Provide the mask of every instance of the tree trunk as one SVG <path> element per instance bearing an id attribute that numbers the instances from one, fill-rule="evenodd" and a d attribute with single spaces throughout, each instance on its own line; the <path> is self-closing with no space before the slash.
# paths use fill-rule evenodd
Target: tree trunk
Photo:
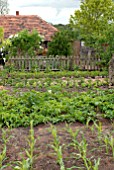
<path id="1" fill-rule="evenodd" d="M 78 39 L 77 41 L 73 41 L 72 44 L 72 51 L 73 49 L 72 53 L 73 52 L 71 57 L 70 58 L 70 63 L 69 70 L 74 70 L 75 66 L 76 68 L 76 62 L 77 64 L 76 60 L 78 56 L 78 59 L 80 55 L 81 43 Z"/>
<path id="2" fill-rule="evenodd" d="M 114 88 L 114 53 L 109 63 L 109 86 L 113 86 Z"/>

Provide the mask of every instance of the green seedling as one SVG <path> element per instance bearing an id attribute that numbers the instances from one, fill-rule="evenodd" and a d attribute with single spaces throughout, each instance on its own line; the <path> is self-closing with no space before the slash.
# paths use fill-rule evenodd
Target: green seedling
<path id="1" fill-rule="evenodd" d="M 114 137 L 112 136 L 110 136 L 109 143 L 110 146 L 112 150 L 112 155 L 114 160 Z"/>
<path id="2" fill-rule="evenodd" d="M 102 131 L 102 123 L 100 122 L 97 124 L 95 121 L 94 124 L 98 132 L 98 136 L 101 137 Z"/>
<path id="3" fill-rule="evenodd" d="M 31 166 L 31 161 L 28 157 L 28 159 L 24 159 L 24 157 L 22 161 L 17 161 L 17 166 L 14 167 L 13 170 L 30 170 Z"/>
<path id="4" fill-rule="evenodd" d="M 27 149 L 25 150 L 27 155 L 28 156 L 31 167 L 31 170 L 33 168 L 33 164 L 34 156 L 33 154 L 35 146 L 36 141 L 34 135 L 33 121 L 33 119 L 30 123 L 30 129 L 28 142 L 29 146 L 29 147 L 28 151 Z"/>
<path id="5" fill-rule="evenodd" d="M 93 170 L 99 170 L 100 160 L 100 158 L 97 159 L 99 160 L 94 160 L 94 165 L 93 168 L 92 166 Z"/>
<path id="6" fill-rule="evenodd" d="M 86 122 L 86 127 L 91 129 L 92 133 L 93 132 L 93 128 L 92 130 L 90 125 L 89 127 L 89 124 L 91 121 L 94 122 L 93 118 L 89 117 Z"/>
<path id="7" fill-rule="evenodd" d="M 63 161 L 62 150 L 62 146 L 60 146 L 60 143 L 59 138 L 57 134 L 57 129 L 53 126 L 51 126 L 51 130 L 53 138 L 53 142 L 52 147 L 54 150 L 57 156 L 57 163 L 59 164 L 60 168 L 60 170 L 65 170 L 65 166 Z"/>
<path id="8" fill-rule="evenodd" d="M 6 149 L 7 151 L 6 146 L 5 144 L 3 147 L 3 150 L 0 154 L 0 169 L 2 169 L 6 167 L 7 166 L 3 165 L 4 160 L 5 162 L 6 156 Z"/>
<path id="9" fill-rule="evenodd" d="M 3 165 L 3 164 L 7 157 L 6 156 L 7 146 L 7 142 L 8 142 L 10 137 L 7 137 L 7 132 L 9 131 L 2 129 L 2 135 L 3 145 L 3 149 L 1 153 L 0 154 L 0 168 L 1 170 L 7 167 L 9 165 L 7 164 L 8 165 Z"/>
<path id="10" fill-rule="evenodd" d="M 98 134 L 98 139 L 100 144 L 102 142 L 101 138 L 102 140 L 102 123 L 100 122 L 98 123 L 94 122 L 94 126 L 97 130 Z"/>
<path id="11" fill-rule="evenodd" d="M 91 127 L 90 125 L 90 129 L 92 133 L 93 134 L 94 134 L 95 128 L 94 123 Z"/>
<path id="12" fill-rule="evenodd" d="M 66 170 L 70 170 L 77 169 L 82 170 L 83 167 L 73 166 L 71 168 L 67 168 Z"/>
<path id="13" fill-rule="evenodd" d="M 100 160 L 100 158 L 97 159 L 99 160 L 94 160 L 94 166 L 91 160 L 89 159 L 87 159 L 89 167 L 90 170 L 99 170 Z"/>
<path id="14" fill-rule="evenodd" d="M 76 149 L 78 145 L 77 137 L 79 133 L 79 130 L 76 130 L 74 133 L 71 127 L 68 126 L 70 125 L 66 125 L 67 129 L 67 131 L 70 135 L 72 139 L 72 144 L 74 147 Z"/>
<path id="15" fill-rule="evenodd" d="M 32 170 L 33 168 L 34 155 L 33 154 L 36 141 L 34 135 L 33 120 L 30 122 L 30 127 L 29 136 L 27 142 L 28 140 L 29 149 L 28 150 L 26 149 L 25 151 L 28 158 L 27 159 L 23 158 L 22 161 L 18 161 L 16 162 L 17 166 L 14 167 L 14 170 Z"/>
<path id="16" fill-rule="evenodd" d="M 87 152 L 87 145 L 88 145 L 86 141 L 86 139 L 83 139 L 79 144 L 78 146 L 79 154 L 76 154 L 81 158 L 82 158 L 83 161 L 85 166 L 87 169 L 88 170 L 90 170 L 90 167 L 88 163 Z"/>
<path id="17" fill-rule="evenodd" d="M 91 158 L 87 158 L 87 147 L 88 145 L 86 140 L 83 135 L 83 140 L 79 143 L 78 147 L 79 151 L 79 154 L 77 154 L 81 159 L 82 157 L 82 159 L 87 170 L 98 170 L 98 169 L 100 162 L 100 158 L 98 158 L 97 162 L 95 159 L 94 162 L 94 166 L 91 160 Z"/>
<path id="18" fill-rule="evenodd" d="M 105 144 L 106 148 L 106 152 L 108 155 L 109 151 L 109 138 L 106 134 L 106 136 L 104 136 L 103 140 Z"/>

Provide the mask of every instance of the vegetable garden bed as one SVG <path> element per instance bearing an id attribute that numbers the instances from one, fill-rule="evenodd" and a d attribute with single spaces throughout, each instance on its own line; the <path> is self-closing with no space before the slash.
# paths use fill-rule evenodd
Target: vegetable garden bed
<path id="1" fill-rule="evenodd" d="M 4 72 L 6 71 L 0 73 L 1 77 L 0 100 L 0 121 L 1 129 L 0 133 L 1 137 L 0 144 L 1 157 L 0 168 L 4 168 L 8 170 L 13 169 L 18 169 L 25 170 L 22 168 L 26 165 L 26 169 L 51 170 L 59 170 L 84 169 L 105 170 L 114 169 L 114 122 L 113 124 L 114 116 L 114 89 L 110 89 L 108 86 L 108 81 L 107 72 L 64 72 L 37 73 L 26 73 L 17 72 L 17 74 L 10 72 Z M 29 128 L 30 124 L 32 128 Z"/>

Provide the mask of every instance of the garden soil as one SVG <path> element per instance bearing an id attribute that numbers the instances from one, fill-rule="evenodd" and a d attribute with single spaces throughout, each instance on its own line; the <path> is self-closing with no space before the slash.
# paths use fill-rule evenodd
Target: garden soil
<path id="1" fill-rule="evenodd" d="M 57 158 L 55 152 L 52 147 L 53 143 L 53 139 L 51 131 L 51 127 L 50 124 L 42 124 L 35 127 L 34 128 L 34 134 L 36 141 L 35 147 L 34 150 L 34 159 L 33 170 L 60 170 L 60 166 L 57 162 Z M 93 123 L 90 123 L 87 128 L 87 125 L 82 124 L 78 122 L 76 122 L 69 125 L 73 131 L 74 132 L 78 130 L 79 130 L 79 133 L 77 137 L 77 142 L 81 142 L 82 138 L 82 134 L 84 134 L 84 138 L 85 137 L 88 144 L 87 149 L 87 157 L 91 159 L 94 165 L 94 160 L 100 158 L 100 163 L 99 170 L 114 170 L 114 159 L 112 156 L 112 152 L 110 149 L 108 154 L 106 154 L 106 149 L 101 139 L 101 145 L 97 139 L 98 136 L 97 129 L 92 130 L 93 126 Z M 4 163 L 5 164 L 10 162 L 11 165 L 5 168 L 7 170 L 11 170 L 16 166 L 16 162 L 18 161 L 22 161 L 23 158 L 27 158 L 26 154 L 25 149 L 29 149 L 28 142 L 27 140 L 29 135 L 30 130 L 29 126 L 28 128 L 18 127 L 20 128 L 15 128 L 10 130 L 10 131 L 6 134 L 11 136 L 8 143 L 7 144 L 7 158 Z M 57 131 L 58 137 L 60 141 L 60 144 L 62 147 L 63 160 L 66 168 L 70 168 L 75 166 L 74 170 L 79 170 L 78 166 L 81 170 L 86 169 L 84 166 L 83 160 L 81 158 L 77 159 L 78 150 L 73 147 L 72 144 L 72 139 L 70 135 L 67 130 L 68 130 L 68 127 L 66 123 L 60 123 L 53 126 L 57 128 Z M 102 125 L 102 134 L 104 135 L 111 132 L 111 133 L 114 132 L 114 123 L 110 121 L 105 119 L 101 119 Z M 2 134 L 0 130 L 0 139 L 2 138 Z M 2 146 L 2 140 L 0 140 L 0 146 Z"/>

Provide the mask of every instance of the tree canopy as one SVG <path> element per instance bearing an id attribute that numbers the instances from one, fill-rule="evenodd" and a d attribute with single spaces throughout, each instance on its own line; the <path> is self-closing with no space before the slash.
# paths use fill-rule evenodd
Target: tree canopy
<path id="1" fill-rule="evenodd" d="M 73 13 L 75 14 L 70 17 L 70 24 L 74 29 L 77 28 L 80 30 L 81 36 L 82 38 L 85 42 L 87 46 L 94 47 L 98 53 L 98 55 L 100 55 L 104 61 L 105 64 L 107 64 L 112 56 L 112 55 L 114 52 L 114 2 L 111 0 L 86 0 L 82 1 L 82 0 L 81 1 L 80 9 L 77 10 Z"/>
<path id="2" fill-rule="evenodd" d="M 21 32 L 17 33 L 18 34 L 12 36 L 8 39 L 10 39 L 10 46 L 6 47 L 9 52 L 10 55 L 15 57 L 16 56 L 24 56 L 22 57 L 27 56 L 25 57 L 30 56 L 31 56 L 31 57 L 38 54 L 40 51 L 41 53 L 42 48 L 41 44 L 43 40 L 43 37 L 36 31 L 38 30 L 32 30 L 34 31 L 30 32 L 27 30 L 22 30 Z"/>
<path id="3" fill-rule="evenodd" d="M 70 39 L 67 31 L 66 30 L 64 31 L 60 31 L 56 33 L 55 34 L 53 37 L 52 41 L 49 43 L 48 44 L 48 55 L 50 55 L 57 56 L 55 55 L 63 56 L 67 56 L 71 55 L 72 51 Z"/>
<path id="4" fill-rule="evenodd" d="M 60 24 L 56 25 L 54 25 L 59 31 L 54 35 L 51 42 L 49 43 L 48 44 L 48 55 L 52 55 L 57 56 L 55 55 L 64 56 L 68 56 L 72 54 L 72 42 L 76 40 L 79 40 L 80 38 L 80 33 L 79 29 L 75 29 L 75 30 L 71 28 L 69 24 L 66 25 Z"/>
<path id="5" fill-rule="evenodd" d="M 69 37 L 70 41 L 73 40 L 79 40 L 81 38 L 80 35 L 80 30 L 77 28 L 73 29 L 70 24 L 65 24 L 67 25 L 61 24 L 57 24 L 52 26 L 56 27 L 59 31 L 65 32 L 63 31 L 65 31 Z"/>
<path id="6" fill-rule="evenodd" d="M 107 27 L 110 24 L 114 23 L 114 2 L 111 0 L 81 0 L 81 2 L 80 9 L 76 10 L 74 13 L 74 15 L 71 15 L 70 20 L 70 24 L 73 28 L 77 28 L 80 29 L 81 34 L 83 39 L 85 39 L 87 42 L 89 38 L 89 42 L 93 40 L 91 39 L 95 39 L 96 35 L 98 35 L 102 34 L 102 30 L 103 32 Z"/>

